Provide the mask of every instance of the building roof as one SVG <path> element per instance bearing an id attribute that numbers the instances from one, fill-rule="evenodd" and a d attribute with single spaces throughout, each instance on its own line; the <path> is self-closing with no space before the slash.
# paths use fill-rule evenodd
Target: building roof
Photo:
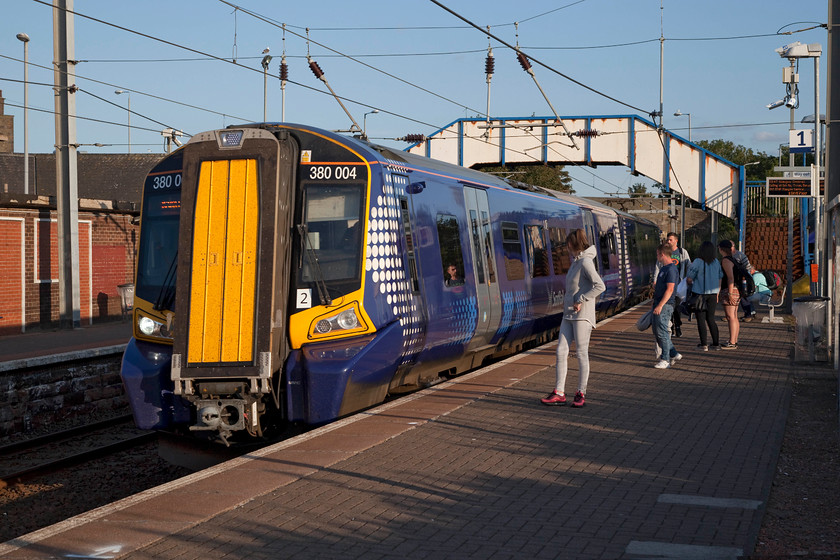
<path id="1" fill-rule="evenodd" d="M 128 202 L 136 204 L 138 208 L 141 201 L 143 182 L 148 171 L 163 158 L 165 154 L 100 154 L 78 153 L 78 197 L 89 199 Z M 29 194 L 33 196 L 56 196 L 56 159 L 54 154 L 30 154 Z M 24 194 L 23 154 L 0 154 L 0 193 Z"/>

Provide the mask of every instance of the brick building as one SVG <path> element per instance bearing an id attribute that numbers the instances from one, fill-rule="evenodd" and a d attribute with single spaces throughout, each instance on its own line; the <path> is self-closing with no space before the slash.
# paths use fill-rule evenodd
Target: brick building
<path id="1" fill-rule="evenodd" d="M 52 328 L 58 325 L 60 317 L 58 281 L 58 253 L 56 197 L 56 166 L 54 154 L 29 154 L 29 195 L 24 194 L 24 156 L 10 149 L 14 136 L 12 115 L 3 115 L 3 99 L 0 91 L 0 335 L 14 334 L 40 328 Z M 133 282 L 139 228 L 136 218 L 139 214 L 143 179 L 148 170 L 161 159 L 162 154 L 96 154 L 78 153 L 80 311 L 82 325 L 121 318 L 121 309 L 117 285 Z"/>

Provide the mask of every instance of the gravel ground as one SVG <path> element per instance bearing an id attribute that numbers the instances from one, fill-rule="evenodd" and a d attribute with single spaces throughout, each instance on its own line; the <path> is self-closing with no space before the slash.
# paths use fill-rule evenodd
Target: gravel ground
<path id="1" fill-rule="evenodd" d="M 156 442 L 145 445 L 51 475 L 40 480 L 3 487 L 4 482 L 0 481 L 0 542 L 6 541 L 79 514 L 189 474 L 189 470 L 172 466 L 158 457 Z"/>
<path id="2" fill-rule="evenodd" d="M 751 560 L 764 560 L 794 558 L 814 558 L 823 559 L 840 558 L 840 445 L 838 435 L 838 382 L 836 371 L 814 369 L 805 376 L 794 378 L 794 389 L 782 448 L 767 508 Z"/>

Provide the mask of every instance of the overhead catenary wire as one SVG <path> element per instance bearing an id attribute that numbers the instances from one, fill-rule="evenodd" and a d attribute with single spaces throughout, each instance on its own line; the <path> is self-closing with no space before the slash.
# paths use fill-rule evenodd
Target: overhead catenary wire
<path id="1" fill-rule="evenodd" d="M 645 114 L 647 111 L 636 106 L 632 105 L 600 91 L 577 80 L 563 73 L 529 55 L 529 59 L 552 72 L 570 81 L 575 84 L 614 102 Z M 476 24 L 441 3 L 437 0 L 430 0 L 431 2 L 480 31 L 490 36 L 495 40 L 517 53 L 522 52 L 519 48 L 515 47 L 489 31 L 483 30 Z"/>
<path id="2" fill-rule="evenodd" d="M 199 50 L 122 26 L 74 11 L 66 10 L 68 12 L 83 18 L 155 41 L 201 55 L 211 59 L 231 64 L 246 70 L 263 74 L 261 70 L 237 63 L 223 57 L 216 56 Z M 384 113 L 412 122 L 435 128 L 439 126 L 398 113 L 339 95 L 339 99 L 364 107 L 375 108 Z M 318 89 L 289 79 L 288 83 L 325 95 L 331 94 Z M 31 0 L 35 2 L 52 8 L 51 4 L 43 0 Z M 475 110 L 461 104 L 447 99 L 449 101 L 465 109 Z M 254 119 L 234 117 L 248 123 Z M 221 113 L 217 113 L 226 116 L 232 116 Z"/>
<path id="3" fill-rule="evenodd" d="M 302 39 L 306 39 L 307 43 L 307 51 L 310 40 L 314 44 L 329 51 L 340 55 L 350 60 L 370 69 L 429 94 L 456 105 L 464 109 L 481 114 L 481 111 L 459 102 L 455 101 L 433 91 L 407 80 L 373 66 L 312 39 L 309 36 L 310 28 L 306 28 L 306 36 L 302 35 L 286 28 L 288 32 Z M 246 9 L 240 6 L 240 11 L 249 15 L 270 25 L 277 27 L 282 26 L 256 13 Z M 229 6 L 236 6 L 227 0 L 217 0 L 220 2 Z"/>

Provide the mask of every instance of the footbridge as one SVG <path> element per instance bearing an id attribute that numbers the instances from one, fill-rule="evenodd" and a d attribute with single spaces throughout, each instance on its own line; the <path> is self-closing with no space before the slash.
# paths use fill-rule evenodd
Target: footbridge
<path id="1" fill-rule="evenodd" d="M 652 121 L 633 115 L 607 116 L 552 117 L 504 118 L 490 120 L 475 118 L 458 119 L 407 149 L 409 152 L 468 167 L 478 164 L 539 163 L 595 166 L 604 165 L 624 165 L 635 175 L 642 175 L 665 185 L 669 191 L 682 194 L 709 209 L 733 219 L 741 226 L 743 222 L 744 169 L 667 130 L 658 128 Z"/>

